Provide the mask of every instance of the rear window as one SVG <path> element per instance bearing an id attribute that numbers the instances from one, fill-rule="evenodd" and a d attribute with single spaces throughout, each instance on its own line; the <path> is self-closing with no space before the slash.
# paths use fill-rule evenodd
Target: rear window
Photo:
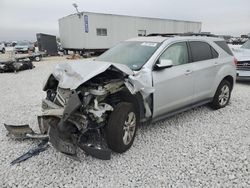
<path id="1" fill-rule="evenodd" d="M 191 51 L 192 57 L 193 62 L 202 61 L 212 59 L 214 58 L 212 52 L 210 45 L 204 42 L 198 41 L 191 41 L 193 42 L 189 42 Z M 216 53 L 218 52 L 213 52 Z"/>
<path id="2" fill-rule="evenodd" d="M 233 55 L 233 53 L 232 52 L 225 41 L 215 41 L 216 44 L 226 52 L 230 55 L 234 56 Z"/>

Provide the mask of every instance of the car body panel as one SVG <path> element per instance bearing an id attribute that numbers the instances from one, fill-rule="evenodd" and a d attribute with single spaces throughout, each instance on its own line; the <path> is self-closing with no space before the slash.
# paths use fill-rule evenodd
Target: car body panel
<path id="1" fill-rule="evenodd" d="M 115 63 L 104 62 L 94 61 L 73 61 L 75 62 L 59 64 L 55 67 L 53 74 L 55 77 L 59 82 L 59 87 L 62 88 L 67 89 L 71 89 L 71 90 L 75 89 L 85 82 L 97 75 L 105 71 L 112 66 L 116 68 L 124 73 L 128 75 L 133 75 L 134 73 L 133 71 L 126 66 L 121 64 Z"/>
<path id="2" fill-rule="evenodd" d="M 194 102 L 200 101 L 201 100 L 206 99 L 211 97 L 211 93 L 213 92 L 213 88 L 211 87 L 214 83 L 214 76 L 217 75 L 218 69 L 219 60 L 216 58 L 217 59 L 205 60 L 206 61 L 193 62 L 193 75 L 195 79 L 194 87 Z"/>
<path id="3" fill-rule="evenodd" d="M 229 76 L 233 78 L 233 87 L 236 81 L 236 66 L 233 61 L 234 59 L 234 57 L 233 56 L 229 56 L 224 58 L 220 61 L 220 65 L 221 64 L 217 73 L 217 75 L 215 75 L 214 84 L 212 86 L 212 90 L 211 97 L 213 97 L 214 96 L 220 82 L 227 76 Z"/>
<path id="4" fill-rule="evenodd" d="M 232 50 L 238 62 L 237 67 L 237 80 L 239 80 L 250 81 L 250 50 L 249 48 L 245 48 L 244 45 L 239 48 L 232 48 Z M 248 42 L 249 44 L 249 41 Z"/>
<path id="5" fill-rule="evenodd" d="M 194 77 L 192 73 L 188 74 L 187 73 L 188 70 L 193 70 L 193 64 L 185 64 L 181 65 L 172 67 L 161 70 L 153 71 L 153 84 L 155 91 L 153 95 L 154 102 L 153 111 L 153 118 L 164 114 L 182 107 L 183 106 L 189 105 L 193 102 L 194 90 Z"/>

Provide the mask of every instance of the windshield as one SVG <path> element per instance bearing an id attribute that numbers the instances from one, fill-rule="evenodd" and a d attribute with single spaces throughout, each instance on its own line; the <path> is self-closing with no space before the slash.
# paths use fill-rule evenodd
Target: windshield
<path id="1" fill-rule="evenodd" d="M 27 42 L 19 42 L 18 41 L 17 46 L 28 46 L 29 43 Z"/>
<path id="2" fill-rule="evenodd" d="M 248 40 L 248 41 L 244 43 L 241 47 L 241 48 L 250 49 L 250 40 Z"/>
<path id="3" fill-rule="evenodd" d="M 118 63 L 126 65 L 133 70 L 139 70 L 149 59 L 158 48 L 160 45 L 160 43 L 152 42 L 147 42 L 131 41 L 128 41 L 120 43 L 107 51 L 96 59 L 100 61 L 105 61 L 114 63 Z"/>

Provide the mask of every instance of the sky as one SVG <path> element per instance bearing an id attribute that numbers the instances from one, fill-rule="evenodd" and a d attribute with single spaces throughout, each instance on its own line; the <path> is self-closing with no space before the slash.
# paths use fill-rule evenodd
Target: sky
<path id="1" fill-rule="evenodd" d="M 58 19 L 76 12 L 75 8 L 71 4 L 77 3 L 79 11 L 93 12 L 114 14 L 138 16 L 158 18 L 194 21 L 202 22 L 202 31 L 218 34 L 238 36 L 250 33 L 250 0 L 121 0 L 50 0 L 0 0 L 0 41 L 27 40 L 31 40 L 35 41 L 36 37 L 36 33 L 45 33 L 59 36 Z"/>

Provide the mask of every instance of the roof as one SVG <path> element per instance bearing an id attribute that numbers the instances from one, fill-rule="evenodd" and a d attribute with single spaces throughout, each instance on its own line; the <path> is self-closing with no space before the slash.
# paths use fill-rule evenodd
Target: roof
<path id="1" fill-rule="evenodd" d="M 140 37 L 132 38 L 125 41 L 133 41 L 148 42 L 155 42 L 160 43 L 168 39 L 169 38 L 171 37 L 163 37 L 158 36 L 154 37 Z"/>
<path id="2" fill-rule="evenodd" d="M 180 38 L 186 40 L 204 40 L 204 39 L 208 41 L 223 41 L 224 39 L 217 37 L 198 36 L 176 36 L 168 37 L 156 36 L 152 36 L 154 37 L 148 36 L 150 37 L 140 37 L 132 38 L 125 41 L 132 41 L 149 42 L 153 42 L 160 43 L 164 42 L 164 41 L 169 39 Z"/>
<path id="3" fill-rule="evenodd" d="M 150 17 L 139 16 L 125 15 L 114 14 L 106 13 L 99 13 L 93 12 L 81 11 L 83 12 L 71 14 L 67 16 L 61 18 L 58 20 L 65 18 L 73 16 L 76 16 L 81 15 L 81 16 L 85 14 L 91 14 L 106 15 L 114 16 L 127 17 L 141 18 L 148 19 L 164 20 L 166 20 L 178 22 L 182 22 L 195 23 L 202 24 L 202 22 L 198 21 L 190 21 L 184 20 L 168 19 L 164 18 Z"/>

